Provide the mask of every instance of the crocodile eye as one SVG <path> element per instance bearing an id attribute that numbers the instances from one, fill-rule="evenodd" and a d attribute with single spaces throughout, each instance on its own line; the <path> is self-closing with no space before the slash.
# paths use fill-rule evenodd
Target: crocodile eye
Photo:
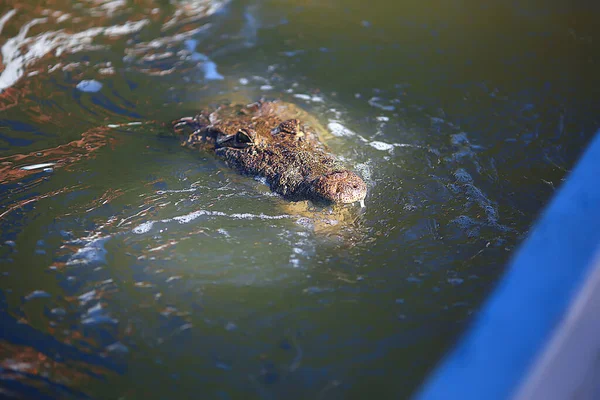
<path id="1" fill-rule="evenodd" d="M 298 136 L 303 136 L 304 133 L 301 129 L 301 122 L 297 119 L 289 119 L 280 123 L 273 133 L 283 133 L 292 134 Z"/>
<path id="2" fill-rule="evenodd" d="M 245 146 L 253 145 L 256 134 L 253 130 L 249 129 L 240 129 L 236 134 L 236 140 L 240 145 Z"/>

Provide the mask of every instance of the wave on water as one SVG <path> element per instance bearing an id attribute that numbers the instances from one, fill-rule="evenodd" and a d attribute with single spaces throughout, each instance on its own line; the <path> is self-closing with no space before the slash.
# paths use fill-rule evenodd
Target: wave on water
<path id="1" fill-rule="evenodd" d="M 61 30 L 44 32 L 37 35 L 27 36 L 29 31 L 33 26 L 49 22 L 49 18 L 36 18 L 22 26 L 18 34 L 5 42 L 0 49 L 2 53 L 4 69 L 0 74 L 0 93 L 13 85 L 21 79 L 27 71 L 27 68 L 32 66 L 49 53 L 54 52 L 55 57 L 59 57 L 64 53 L 72 53 L 89 50 L 96 50 L 107 47 L 92 43 L 97 36 L 116 37 L 127 35 L 140 31 L 149 21 L 145 19 L 107 27 L 95 27 L 76 33 L 69 34 Z M 16 10 L 11 10 L 0 19 L 0 33 L 5 23 L 16 14 Z"/>
<path id="2" fill-rule="evenodd" d="M 187 214 L 157 221 L 147 221 L 133 228 L 131 232 L 138 234 L 148 233 L 157 223 L 167 224 L 174 221 L 180 224 L 185 224 L 197 219 L 198 218 L 203 216 L 210 217 L 223 217 L 232 219 L 251 220 L 255 219 L 266 220 L 276 220 L 294 218 L 294 216 L 285 214 L 281 215 L 270 215 L 246 213 L 236 213 L 228 214 L 220 211 L 198 210 Z"/>
<path id="3" fill-rule="evenodd" d="M 50 73 L 60 69 L 68 71 L 80 64 L 58 61 L 68 54 L 106 50 L 112 47 L 105 42 L 118 38 L 130 37 L 141 32 L 145 28 L 155 23 L 158 18 L 165 35 L 148 42 L 135 42 L 125 50 L 124 56 L 130 58 L 140 56 L 143 61 L 159 60 L 177 53 L 177 51 L 164 51 L 158 54 L 157 50 L 167 47 L 172 43 L 179 43 L 210 28 L 210 23 L 201 23 L 202 19 L 218 13 L 224 9 L 229 2 L 223 1 L 196 0 L 196 1 L 174 1 L 175 12 L 168 15 L 161 14 L 159 8 L 149 8 L 139 15 L 130 15 L 130 10 L 124 1 L 99 2 L 96 7 L 85 8 L 72 6 L 71 12 L 44 10 L 30 10 L 29 15 L 38 15 L 21 25 L 17 34 L 6 39 L 0 49 L 2 56 L 0 67 L 0 94 L 27 76 L 32 76 L 42 73 Z M 22 11 L 15 7 L 0 16 L 0 36 L 10 21 L 16 19 Z M 95 67 L 103 74 L 114 74 L 115 70 L 110 63 L 96 63 Z M 122 23 L 110 25 L 111 19 L 125 14 L 132 19 Z M 46 31 L 35 34 L 29 34 L 37 26 L 44 26 Z M 47 69 L 41 68 L 41 59 L 46 59 L 50 64 Z M 153 68 L 141 69 L 150 74 L 157 72 Z M 53 63 L 47 56 L 51 56 L 59 62 Z M 190 24 L 196 24 L 195 28 L 189 29 Z"/>

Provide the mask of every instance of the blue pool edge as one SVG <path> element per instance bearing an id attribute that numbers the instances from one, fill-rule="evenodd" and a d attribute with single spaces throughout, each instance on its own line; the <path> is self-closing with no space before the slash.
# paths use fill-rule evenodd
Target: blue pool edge
<path id="1" fill-rule="evenodd" d="M 427 379 L 415 395 L 414 400 L 460 399 L 465 400 L 525 398 L 543 398 L 532 387 L 534 379 L 538 391 L 545 387 L 545 393 L 554 394 L 557 399 L 560 390 L 578 389 L 577 382 L 539 380 L 544 376 L 550 377 L 555 375 L 544 375 L 543 368 L 556 368 L 561 359 L 554 359 L 555 365 L 548 364 L 550 352 L 558 355 L 556 335 L 568 335 L 565 325 L 573 321 L 574 303 L 582 304 L 581 294 L 589 290 L 594 272 L 600 270 L 600 263 L 597 258 L 600 242 L 600 185 L 596 184 L 600 179 L 600 131 L 598 131 L 573 170 L 534 225 L 526 239 L 512 258 L 504 275 L 462 338 Z M 590 336 L 589 343 L 577 343 L 580 351 L 600 345 L 599 334 Z M 584 325 L 589 329 L 600 331 L 600 323 Z M 594 318 L 584 312 L 579 314 L 579 321 Z M 593 290 L 588 308 L 600 294 Z M 581 357 L 574 359 L 571 355 L 571 363 L 585 363 Z M 575 374 L 570 374 L 572 380 L 582 378 Z M 575 368 L 579 366 L 565 365 L 561 368 Z"/>

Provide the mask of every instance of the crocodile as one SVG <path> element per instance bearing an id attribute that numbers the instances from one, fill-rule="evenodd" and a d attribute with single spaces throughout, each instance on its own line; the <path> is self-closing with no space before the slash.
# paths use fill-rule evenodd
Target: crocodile
<path id="1" fill-rule="evenodd" d="M 265 179 L 272 191 L 291 201 L 309 200 L 315 204 L 344 204 L 360 202 L 363 207 L 367 191 L 366 183 L 355 173 L 345 168 L 339 160 L 329 152 L 315 128 L 307 124 L 306 120 L 313 120 L 313 125 L 318 125 L 312 117 L 304 115 L 292 104 L 276 101 L 260 101 L 249 104 L 223 104 L 212 112 L 202 111 L 193 117 L 185 117 L 174 121 L 174 130 L 179 133 L 188 133 L 182 142 L 182 146 L 212 152 L 230 167 L 242 174 Z"/>

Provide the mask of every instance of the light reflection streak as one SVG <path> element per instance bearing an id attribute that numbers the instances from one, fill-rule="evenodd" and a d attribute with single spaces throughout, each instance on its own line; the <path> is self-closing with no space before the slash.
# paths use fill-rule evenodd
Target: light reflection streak
<path id="1" fill-rule="evenodd" d="M 25 170 L 19 167 L 23 165 L 38 164 L 41 162 L 52 162 L 56 163 L 55 168 L 71 164 L 83 158 L 91 157 L 94 152 L 99 149 L 115 140 L 106 134 L 111 130 L 107 127 L 98 127 L 83 133 L 82 138 L 53 148 L 41 151 L 37 151 L 26 154 L 19 154 L 6 157 L 0 158 L 0 184 L 3 184 L 22 179 L 27 176 L 34 173 L 39 173 L 35 170 Z M 40 153 L 43 155 L 41 158 Z"/>
<path id="2" fill-rule="evenodd" d="M 21 201 L 15 204 L 10 206 L 7 210 L 0 214 L 0 220 L 15 210 L 23 207 L 28 204 L 38 201 L 42 199 L 55 196 L 59 194 L 71 192 L 75 190 L 83 188 L 82 184 L 66 188 L 61 188 L 61 189 L 50 192 Z"/>
<path id="3" fill-rule="evenodd" d="M 23 25 L 16 36 L 8 39 L 0 49 L 4 68 L 0 74 L 0 94 L 12 86 L 22 78 L 27 68 L 54 50 L 57 57 L 64 53 L 73 53 L 85 50 L 103 48 L 104 46 L 93 45 L 94 38 L 103 35 L 109 37 L 119 37 L 140 31 L 149 21 L 145 19 L 133 22 L 129 21 L 121 25 L 116 25 L 108 27 L 94 27 L 78 33 L 69 34 L 61 30 L 44 32 L 38 35 L 26 37 L 31 27 L 47 22 L 48 18 L 36 18 Z M 11 10 L 0 18 L 0 29 L 12 17 L 16 14 L 15 10 Z"/>

